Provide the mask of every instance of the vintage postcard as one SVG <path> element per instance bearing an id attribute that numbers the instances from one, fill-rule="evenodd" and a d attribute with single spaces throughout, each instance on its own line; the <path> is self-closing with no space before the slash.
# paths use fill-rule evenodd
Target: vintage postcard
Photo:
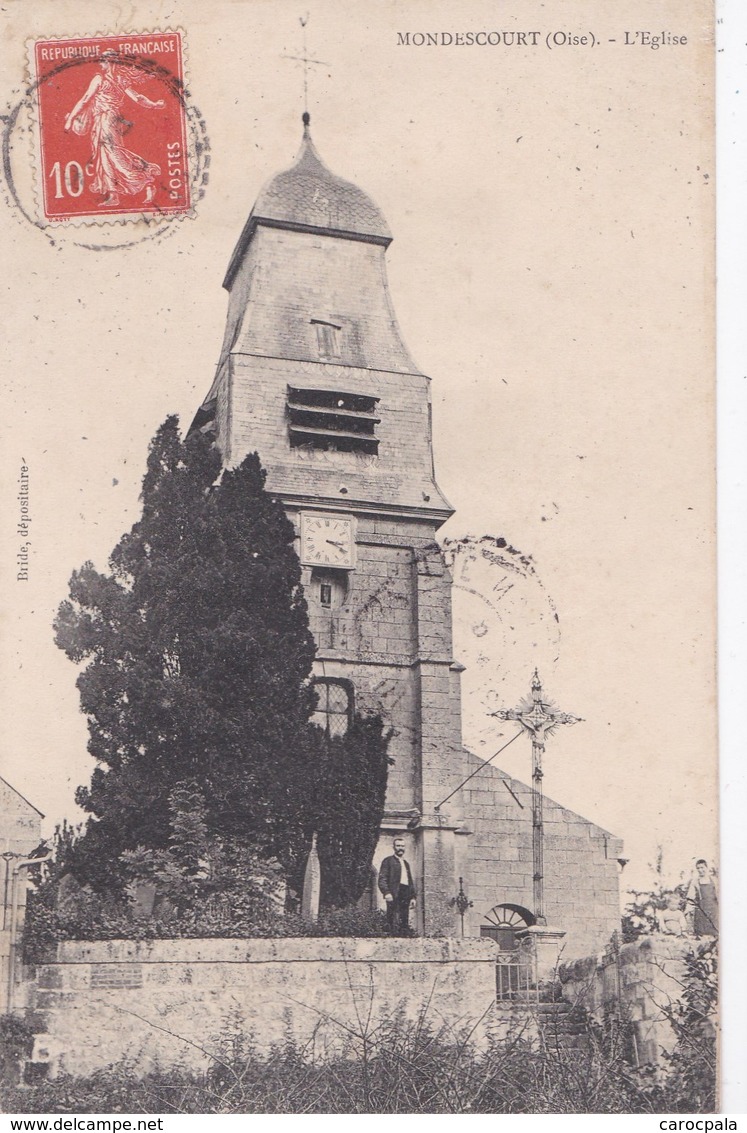
<path id="1" fill-rule="evenodd" d="M 40 1 L 3 12 L 3 248 L 2 641 L 2 1006 L 15 1047 L 5 1058 L 9 1112 L 495 1112 L 711 1112 L 717 1104 L 719 884 L 715 649 L 714 13 L 706 0 L 528 0 L 515 4 L 319 0 L 301 11 L 285 0 L 168 4 L 138 0 L 121 11 L 82 1 Z"/>

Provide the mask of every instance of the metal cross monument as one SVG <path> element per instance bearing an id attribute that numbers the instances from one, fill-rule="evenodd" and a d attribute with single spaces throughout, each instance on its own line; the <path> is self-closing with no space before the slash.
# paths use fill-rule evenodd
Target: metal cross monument
<path id="1" fill-rule="evenodd" d="M 532 744 L 532 832 L 534 913 L 538 924 L 545 924 L 544 905 L 544 852 L 542 762 L 546 737 L 559 726 L 579 723 L 583 719 L 557 710 L 550 702 L 543 700 L 543 689 L 537 669 L 534 670 L 531 687 L 531 700 L 525 699 L 517 708 L 498 710 L 491 715 L 503 720 L 512 720 L 518 722 L 523 730 L 531 736 Z"/>

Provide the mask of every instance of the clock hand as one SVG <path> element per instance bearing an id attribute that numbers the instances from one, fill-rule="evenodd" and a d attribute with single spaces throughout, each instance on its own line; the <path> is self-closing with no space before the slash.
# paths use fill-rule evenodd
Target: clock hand
<path id="1" fill-rule="evenodd" d="M 326 542 L 339 548 L 344 551 L 345 547 L 344 544 L 338 541 L 331 540 L 326 538 Z"/>

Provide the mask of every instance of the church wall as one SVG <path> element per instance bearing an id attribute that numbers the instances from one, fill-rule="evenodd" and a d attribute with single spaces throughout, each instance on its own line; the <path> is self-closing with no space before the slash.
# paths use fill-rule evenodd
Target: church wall
<path id="1" fill-rule="evenodd" d="M 245 252 L 243 260 L 230 288 L 226 324 L 218 369 L 218 375 L 223 378 L 226 376 L 228 358 L 239 334 L 247 307 L 253 279 L 257 264 L 257 244 L 252 240 Z"/>
<path id="2" fill-rule="evenodd" d="M 399 522 L 392 535 L 381 530 L 382 524 L 364 513 L 357 517 L 357 560 L 355 569 L 348 571 L 344 585 L 329 609 L 321 606 L 320 593 L 325 569 L 304 568 L 303 582 L 309 609 L 310 623 L 322 655 L 340 655 L 367 661 L 410 663 L 419 657 L 425 660 L 452 663 L 451 620 L 451 584 L 435 541 L 434 525 Z M 298 528 L 298 513 L 289 507 L 288 513 Z"/>
<path id="3" fill-rule="evenodd" d="M 40 843 L 42 814 L 0 777 L 0 853 L 14 856 L 10 858 L 0 859 L 0 1014 L 7 1010 L 8 988 L 11 952 L 11 926 L 13 895 L 13 860 L 27 857 Z M 27 871 L 23 869 L 17 873 L 16 890 L 16 922 L 19 934 L 24 922 L 28 881 Z"/>
<path id="4" fill-rule="evenodd" d="M 593 824 L 547 798 L 544 803 L 545 854 L 545 912 L 548 925 L 566 931 L 563 945 L 565 958 L 587 955 L 603 949 L 620 925 L 618 857 L 622 854 L 622 842 Z M 530 788 L 494 768 L 485 768 L 463 789 L 465 826 L 472 831 L 464 867 L 469 883 L 468 896 L 475 904 L 469 915 L 470 932 L 477 936 L 486 914 L 497 904 L 512 903 L 533 911 L 532 818 Z M 473 768 L 481 762 L 472 755 Z"/>
<path id="5" fill-rule="evenodd" d="M 458 793 L 436 817 L 435 810 L 459 784 L 465 775 L 460 725 L 459 673 L 452 660 L 451 623 L 451 582 L 435 540 L 434 523 L 402 519 L 395 521 L 358 513 L 356 568 L 346 575 L 347 593 L 327 610 L 319 603 L 324 570 L 303 569 L 312 629 L 319 646 L 314 672 L 320 677 L 349 679 L 354 685 L 357 708 L 380 714 L 393 731 L 389 751 L 394 762 L 390 769 L 382 836 L 374 863 L 391 851 L 391 833 L 406 831 L 408 822 L 420 813 L 428 816 L 414 835 L 407 835 L 413 846 L 408 854 L 421 895 L 412 926 L 433 933 L 454 932 L 456 927 L 449 901 L 454 895 L 453 832 L 450 828 L 460 821 Z M 296 521 L 295 508 L 288 511 Z"/>
<path id="6" fill-rule="evenodd" d="M 215 425 L 218 437 L 222 438 L 221 446 L 224 463 L 230 466 L 232 464 L 230 438 L 231 434 L 230 423 L 230 382 L 227 375 L 219 383 L 216 392 L 216 408 Z"/>
<path id="7" fill-rule="evenodd" d="M 393 731 L 389 750 L 395 764 L 390 768 L 387 812 L 408 811 L 439 802 L 463 778 L 458 679 L 451 666 L 451 583 L 434 540 L 435 531 L 432 523 L 386 520 L 365 514 L 358 515 L 356 568 L 345 575 L 346 594 L 328 610 L 321 606 L 320 591 L 325 572 L 304 568 L 304 583 L 312 631 L 319 646 L 314 670 L 318 676 L 345 678 L 353 682 L 357 709 L 380 714 Z M 288 509 L 292 519 L 298 523 L 296 509 Z"/>

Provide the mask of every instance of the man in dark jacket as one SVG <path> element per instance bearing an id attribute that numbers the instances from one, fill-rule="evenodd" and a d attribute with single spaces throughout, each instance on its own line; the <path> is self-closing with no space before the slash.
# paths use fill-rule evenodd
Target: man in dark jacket
<path id="1" fill-rule="evenodd" d="M 405 843 L 401 837 L 396 837 L 393 841 L 394 854 L 383 859 L 378 876 L 378 886 L 384 897 L 387 908 L 387 920 L 390 929 L 400 935 L 407 935 L 409 924 L 409 911 L 416 897 L 416 890 L 410 865 L 405 858 Z"/>

